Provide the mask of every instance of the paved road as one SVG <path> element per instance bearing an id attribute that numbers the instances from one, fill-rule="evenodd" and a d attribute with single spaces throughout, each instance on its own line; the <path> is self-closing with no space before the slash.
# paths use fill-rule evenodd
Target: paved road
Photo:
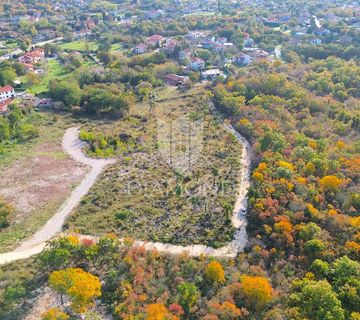
<path id="1" fill-rule="evenodd" d="M 66 218 L 78 204 L 83 196 L 88 192 L 105 166 L 114 163 L 114 160 L 96 159 L 92 159 L 85 156 L 82 151 L 82 143 L 78 138 L 79 128 L 71 128 L 66 131 L 63 140 L 63 146 L 66 152 L 76 160 L 91 167 L 90 171 L 82 181 L 80 185 L 76 188 L 60 210 L 37 232 L 14 251 L 2 254 L 0 254 L 0 265 L 14 261 L 28 258 L 41 252 L 45 246 L 46 241 L 50 240 L 56 234 L 60 233 Z M 135 241 L 134 245 L 143 245 L 147 250 L 156 249 L 159 251 L 174 254 L 187 253 L 192 256 L 198 256 L 202 254 L 217 257 L 235 257 L 239 252 L 243 250 L 247 242 L 246 226 L 247 222 L 244 212 L 247 210 L 247 193 L 250 183 L 251 148 L 247 140 L 234 130 L 233 126 L 228 125 L 224 126 L 230 131 L 243 146 L 240 158 L 241 163 L 240 180 L 237 199 L 234 208 L 232 219 L 232 223 L 237 229 L 233 240 L 223 247 L 216 249 L 202 245 L 197 245 L 183 246 L 157 242 Z M 86 237 L 97 240 L 97 237 L 90 237 Z"/>
<path id="2" fill-rule="evenodd" d="M 30 238 L 22 243 L 19 247 L 12 252 L 0 254 L 0 265 L 13 261 L 27 258 L 40 252 L 44 247 L 46 242 L 61 231 L 63 225 L 67 217 L 78 204 L 83 196 L 87 194 L 89 190 L 96 180 L 99 175 L 107 165 L 114 163 L 114 160 L 96 159 L 91 159 L 85 156 L 82 151 L 82 143 L 78 138 L 79 132 L 79 128 L 71 128 L 67 129 L 63 138 L 63 147 L 66 152 L 77 161 L 92 168 L 90 170 L 81 182 L 79 186 L 74 189 L 70 196 L 63 205 L 45 225 Z"/>

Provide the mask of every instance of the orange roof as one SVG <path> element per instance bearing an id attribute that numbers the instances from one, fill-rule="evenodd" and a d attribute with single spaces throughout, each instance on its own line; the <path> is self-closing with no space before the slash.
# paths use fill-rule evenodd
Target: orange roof
<path id="1" fill-rule="evenodd" d="M 0 113 L 4 113 L 7 112 L 8 108 L 7 107 L 9 104 L 13 102 L 13 100 L 11 99 L 7 99 L 2 102 L 0 102 Z"/>
<path id="2" fill-rule="evenodd" d="M 13 91 L 14 89 L 12 86 L 8 85 L 6 85 L 8 86 L 0 87 L 0 93 L 4 93 L 6 92 Z"/>

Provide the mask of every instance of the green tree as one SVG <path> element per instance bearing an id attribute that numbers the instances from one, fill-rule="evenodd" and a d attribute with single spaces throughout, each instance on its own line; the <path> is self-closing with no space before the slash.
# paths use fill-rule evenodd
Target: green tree
<path id="1" fill-rule="evenodd" d="M 325 280 L 317 281 L 311 281 L 305 280 L 300 283 L 300 292 L 291 295 L 291 299 L 298 307 L 303 317 L 314 320 L 345 320 L 344 311 L 341 306 L 341 302 L 333 291 L 331 285 Z"/>
<path id="2" fill-rule="evenodd" d="M 177 288 L 179 295 L 179 302 L 182 307 L 183 307 L 187 314 L 189 314 L 192 308 L 196 303 L 200 297 L 200 294 L 195 284 L 186 282 L 181 282 L 177 287 Z"/>
<path id="3" fill-rule="evenodd" d="M 25 287 L 19 284 L 15 285 L 10 285 L 6 287 L 4 295 L 4 300 L 11 304 L 12 304 L 19 301 L 20 299 L 25 297 L 26 293 L 26 291 Z"/>
<path id="4" fill-rule="evenodd" d="M 12 85 L 16 77 L 16 74 L 14 70 L 12 69 L 3 69 L 5 70 L 0 70 L 0 86 L 11 85 Z"/>
<path id="5" fill-rule="evenodd" d="M 77 83 L 76 82 L 63 80 L 64 81 L 57 82 L 59 81 L 50 81 L 49 86 L 49 91 L 51 96 L 54 100 L 61 101 L 67 106 L 71 106 L 78 105 L 80 102 L 81 96 L 81 92 L 79 87 Z"/>

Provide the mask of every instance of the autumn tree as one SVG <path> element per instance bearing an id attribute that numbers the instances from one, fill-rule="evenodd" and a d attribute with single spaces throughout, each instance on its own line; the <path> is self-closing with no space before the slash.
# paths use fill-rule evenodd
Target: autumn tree
<path id="1" fill-rule="evenodd" d="M 229 301 L 225 301 L 225 302 L 221 304 L 217 303 L 211 303 L 209 304 L 210 310 L 213 314 L 217 316 L 219 320 L 233 320 L 238 319 L 241 317 L 242 313 L 240 309 L 235 305 Z"/>
<path id="2" fill-rule="evenodd" d="M 146 307 L 146 320 L 170 320 L 174 319 L 173 315 L 170 313 L 168 309 L 164 305 L 160 303 L 155 303 L 157 304 L 151 304 L 147 306 Z"/>
<path id="3" fill-rule="evenodd" d="M 341 179 L 333 175 L 328 175 L 330 176 L 325 176 L 321 179 L 320 180 L 320 185 L 322 186 L 326 189 L 332 192 L 336 192 L 340 186 L 344 183 L 343 179 Z"/>
<path id="4" fill-rule="evenodd" d="M 49 283 L 52 288 L 60 293 L 62 304 L 63 302 L 62 294 L 66 294 L 69 296 L 72 303 L 72 309 L 76 312 L 85 312 L 89 306 L 93 305 L 93 299 L 101 295 L 101 285 L 99 279 L 95 276 L 91 274 L 86 272 L 79 268 L 70 268 L 65 270 L 55 271 L 51 274 L 49 278 Z"/>
<path id="5" fill-rule="evenodd" d="M 68 315 L 57 308 L 52 308 L 42 314 L 42 320 L 67 320 L 69 319 L 69 315 Z"/>
<path id="6" fill-rule="evenodd" d="M 245 305 L 249 308 L 257 311 L 262 309 L 265 305 L 271 301 L 273 293 L 272 294 L 272 289 L 271 285 L 267 279 L 263 277 L 259 276 L 253 276 L 243 275 L 240 279 L 240 284 L 241 284 L 240 288 L 241 294 L 245 302 Z"/>
<path id="7" fill-rule="evenodd" d="M 225 279 L 224 270 L 222 266 L 219 262 L 215 261 L 211 261 L 207 266 L 205 270 L 205 276 L 207 280 L 213 283 L 215 283 L 220 284 L 225 282 Z"/>

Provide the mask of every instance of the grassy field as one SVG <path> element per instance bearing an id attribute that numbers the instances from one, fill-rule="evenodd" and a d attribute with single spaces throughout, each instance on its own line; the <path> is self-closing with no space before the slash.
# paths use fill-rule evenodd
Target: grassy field
<path id="1" fill-rule="evenodd" d="M 98 47 L 98 43 L 84 39 L 79 40 L 70 42 L 66 42 L 58 43 L 58 46 L 64 50 L 65 50 L 84 51 L 88 50 L 92 51 L 96 51 Z"/>
<path id="2" fill-rule="evenodd" d="M 242 145 L 228 142 L 235 140 L 211 113 L 203 96 L 199 95 L 196 87 L 190 95 L 174 92 L 173 87 L 158 93 L 156 105 L 151 110 L 148 103 L 138 104 L 126 119 L 109 123 L 99 123 L 86 129 L 102 136 L 124 137 L 141 145 L 140 151 L 130 152 L 119 158 L 118 163 L 107 169 L 81 203 L 67 223 L 68 228 L 83 233 L 101 235 L 111 232 L 121 236 L 130 236 L 138 239 L 158 241 L 181 244 L 199 243 L 218 247 L 231 239 L 234 231 L 230 219 L 235 198 L 239 167 L 238 156 Z M 172 130 L 177 130 L 172 140 L 167 129 L 172 118 Z M 193 141 L 188 149 L 187 141 Z M 186 119 L 183 123 L 177 119 Z M 173 147 L 169 148 L 169 143 L 173 143 Z M 191 149 L 191 155 L 185 152 Z M 179 97 L 167 99 L 168 96 Z"/>
<path id="3" fill-rule="evenodd" d="M 29 93 L 38 95 L 47 91 L 49 81 L 53 79 L 60 79 L 65 76 L 69 74 L 69 73 L 61 62 L 55 59 L 47 59 L 43 66 L 44 70 L 44 75 L 40 76 L 41 81 L 37 84 L 26 84 L 26 76 L 19 78 L 24 84 L 24 89 Z"/>

